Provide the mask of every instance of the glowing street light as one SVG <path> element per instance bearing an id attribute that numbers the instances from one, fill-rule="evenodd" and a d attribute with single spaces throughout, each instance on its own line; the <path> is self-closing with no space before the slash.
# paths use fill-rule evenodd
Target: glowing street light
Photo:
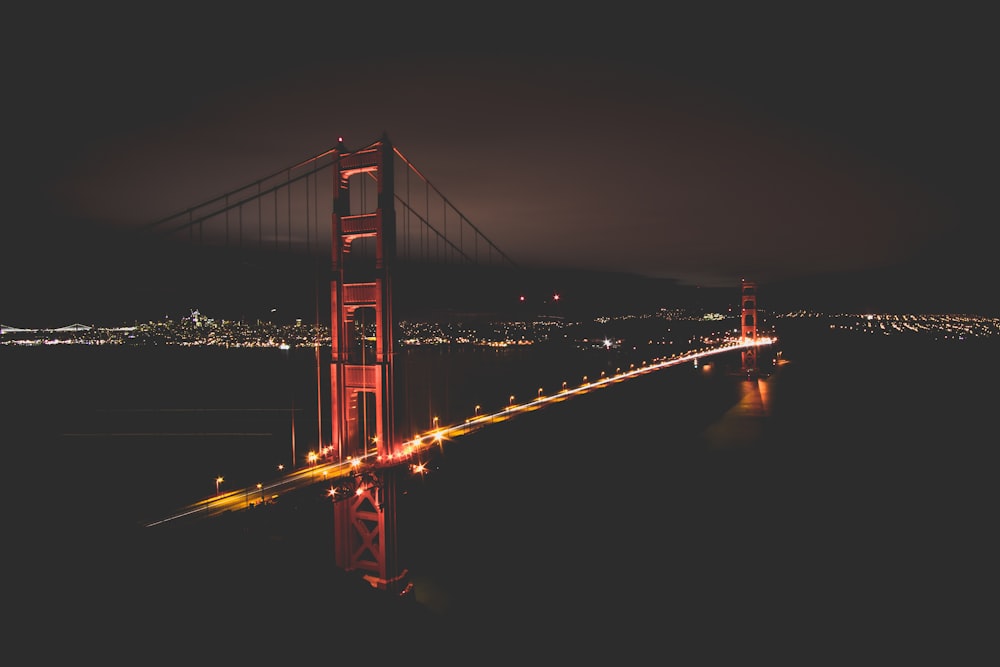
<path id="1" fill-rule="evenodd" d="M 538 388 L 538 392 L 537 394 L 538 398 L 541 398 L 543 390 L 542 386 Z"/>
<path id="2" fill-rule="evenodd" d="M 512 407 L 515 399 L 515 395 L 510 395 L 509 398 L 509 406 L 507 407 Z"/>
<path id="3" fill-rule="evenodd" d="M 216 489 L 216 495 L 218 495 L 220 491 L 220 486 L 224 479 L 224 478 L 220 476 L 215 479 Z"/>
<path id="4" fill-rule="evenodd" d="M 436 431 L 438 429 L 439 417 L 435 416 L 433 419 L 433 426 Z"/>
<path id="5" fill-rule="evenodd" d="M 477 405 L 479 404 L 475 405 L 474 412 L 475 416 L 479 416 L 481 408 L 481 405 Z"/>

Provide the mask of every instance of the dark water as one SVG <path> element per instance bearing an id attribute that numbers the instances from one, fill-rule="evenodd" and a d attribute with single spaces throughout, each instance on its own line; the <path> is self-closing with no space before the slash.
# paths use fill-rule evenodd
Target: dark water
<path id="1" fill-rule="evenodd" d="M 67 346 L 0 348 L 6 382 L 3 395 L 7 437 L 22 444 L 12 452 L 26 465 L 47 466 L 50 483 L 65 476 L 72 487 L 91 479 L 89 495 L 109 503 L 108 515 L 121 511 L 114 519 L 132 523 L 215 493 L 217 477 L 222 477 L 221 491 L 249 487 L 289 469 L 306 465 L 307 454 L 318 449 L 320 431 L 329 443 L 328 367 L 325 359 L 318 364 L 314 350 L 95 347 Z M 579 350 L 571 346 L 533 346 L 496 349 L 459 346 L 408 348 L 397 354 L 397 433 L 402 438 L 432 429 L 436 417 L 441 425 L 459 423 L 476 413 L 501 410 L 513 395 L 519 403 L 542 392 L 556 393 L 564 381 L 575 387 L 587 376 L 596 379 L 644 358 L 619 351 Z"/>
<path id="2" fill-rule="evenodd" d="M 213 492 L 216 474 L 239 485 L 290 459 L 290 408 L 296 404 L 298 456 L 315 440 L 314 373 L 312 353 L 283 357 L 272 351 L 3 349 L 12 525 L 25 527 L 18 545 L 30 579 L 43 580 L 36 566 L 64 574 L 28 597 L 39 621 L 68 622 L 88 604 L 78 596 L 68 604 L 80 563 L 106 586 L 146 591 L 124 599 L 151 622 L 137 624 L 145 641 L 167 632 L 190 638 L 193 628 L 149 611 L 151 599 L 199 608 L 214 596 L 194 591 L 217 585 L 219 609 L 286 634 L 313 632 L 332 638 L 379 624 L 401 639 L 421 635 L 425 650 L 460 653 L 473 664 L 495 655 L 566 659 L 589 656 L 633 663 L 651 654 L 679 658 L 689 649 L 815 661 L 852 655 L 866 644 L 882 660 L 973 644 L 986 625 L 977 608 L 989 582 L 984 560 L 992 527 L 992 422 L 1000 363 L 997 344 L 859 339 L 793 329 L 782 336 L 782 363 L 771 376 L 752 383 L 731 372 L 739 359 L 720 359 L 710 368 L 678 367 L 547 408 L 462 439 L 445 449 L 425 478 L 405 480 L 399 501 L 401 553 L 412 574 L 419 608 L 399 619 L 381 607 L 345 613 L 343 587 L 332 588 L 332 509 L 316 495 L 299 497 L 281 525 L 243 524 L 243 542 L 203 541 L 175 553 L 159 541 L 157 559 L 105 537 L 156 506 Z M 596 374 L 629 360 L 545 351 L 541 360 L 524 350 L 487 356 L 436 350 L 400 362 L 413 379 L 405 390 L 414 423 L 469 415 L 476 404 L 501 406 L 509 394 L 545 390 L 573 372 Z M 226 625 L 213 614 L 194 634 L 257 646 L 242 621 Z M 199 565 L 189 585 L 162 584 L 165 555 Z M 183 428 L 183 433 L 239 433 L 243 436 L 148 436 Z M 509 385 L 522 367 L 535 369 L 516 389 Z M 140 435 L 94 436 L 112 430 Z M 423 372 L 445 364 L 450 373 Z M 264 608 L 248 614 L 254 599 Z"/>
<path id="3" fill-rule="evenodd" d="M 765 385 L 770 414 L 758 420 L 739 417 L 738 379 L 666 374 L 565 406 L 560 416 L 538 414 L 505 432 L 490 433 L 486 448 L 461 450 L 461 470 L 439 486 L 428 485 L 434 509 L 425 528 L 442 550 L 425 549 L 414 561 L 428 574 L 426 595 L 474 635 L 483 629 L 480 619 L 495 619 L 497 629 L 587 654 L 587 647 L 638 660 L 652 644 L 667 653 L 696 637 L 706 648 L 796 653 L 806 662 L 852 653 L 867 643 L 887 659 L 933 650 L 953 650 L 957 637 L 973 643 L 986 621 L 974 607 L 990 577 L 985 558 L 993 483 L 989 463 L 994 440 L 990 423 L 999 369 L 996 343 L 960 348 L 891 341 L 847 341 L 820 337 L 817 347 L 789 345 L 786 364 Z M 517 446 L 530 442 L 530 455 Z"/>

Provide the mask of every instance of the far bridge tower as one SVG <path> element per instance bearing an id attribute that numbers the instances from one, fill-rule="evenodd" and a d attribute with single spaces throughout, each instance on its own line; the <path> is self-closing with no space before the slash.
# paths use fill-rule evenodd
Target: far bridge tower
<path id="1" fill-rule="evenodd" d="M 741 343 L 756 343 L 758 334 L 757 327 L 758 322 L 757 311 L 757 287 L 756 283 L 743 280 L 742 284 L 741 301 Z M 757 348 L 755 344 L 753 347 L 747 347 L 742 349 L 742 371 L 748 375 L 756 375 L 758 370 L 757 353 Z"/>

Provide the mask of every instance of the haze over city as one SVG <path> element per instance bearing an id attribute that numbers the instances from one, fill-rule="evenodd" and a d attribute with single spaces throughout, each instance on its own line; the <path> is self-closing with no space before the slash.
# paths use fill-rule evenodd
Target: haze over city
<path id="1" fill-rule="evenodd" d="M 6 180 L 3 267 L 15 280 L 4 281 L 1 320 L 13 324 L 65 324 L 86 306 L 140 301 L 150 249 L 136 250 L 122 234 L 344 143 L 356 149 L 386 134 L 469 219 L 524 268 L 613 271 L 708 288 L 736 286 L 743 277 L 758 281 L 766 294 L 844 292 L 858 308 L 893 309 L 893 299 L 906 299 L 905 308 L 937 312 L 982 312 L 994 305 L 988 282 L 991 260 L 985 222 L 996 217 L 985 165 L 996 149 L 995 104 L 988 85 L 995 46 L 976 14 L 948 9 L 884 10 L 875 5 L 858 12 L 680 11 L 664 17 L 639 8 L 592 15 L 531 9 L 530 17 L 512 8 L 481 22 L 408 10 L 383 16 L 335 10 L 246 16 L 203 10 L 117 20 L 102 10 L 67 11 L 58 22 L 21 8 L 13 45 L 33 63 L 12 76 L 9 157 L 15 171 Z"/>

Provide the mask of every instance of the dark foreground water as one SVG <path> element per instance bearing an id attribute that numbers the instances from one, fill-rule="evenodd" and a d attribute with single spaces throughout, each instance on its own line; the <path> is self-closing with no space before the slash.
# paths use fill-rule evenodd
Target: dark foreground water
<path id="1" fill-rule="evenodd" d="M 135 519 L 190 493 L 210 494 L 219 473 L 236 485 L 289 458 L 292 402 L 311 402 L 307 389 L 290 398 L 288 382 L 307 387 L 312 381 L 309 360 L 187 350 L 186 357 L 150 355 L 148 351 L 4 350 L 8 600 L 17 617 L 7 632 L 29 643 L 40 659 L 70 641 L 77 656 L 145 664 L 157 658 L 201 662 L 230 658 L 322 659 L 424 657 L 453 664 L 571 662 L 585 658 L 622 664 L 760 659 L 798 664 L 838 661 L 878 665 L 927 655 L 952 664 L 988 633 L 995 498 L 990 459 L 1000 357 L 997 344 L 863 339 L 791 330 L 782 339 L 783 364 L 770 376 L 751 383 L 731 372 L 737 360 L 671 369 L 547 408 L 465 438 L 446 447 L 425 478 L 405 481 L 399 501 L 401 553 L 415 583 L 415 604 L 389 605 L 333 566 L 332 508 L 319 489 L 188 532 L 135 530 Z M 444 401 L 438 388 L 410 399 L 459 414 L 477 400 L 501 400 L 511 388 L 474 398 L 469 388 L 480 383 L 455 373 Z M 503 375 L 488 363 L 476 377 L 495 389 Z M 552 359 L 541 376 L 551 381 L 570 370 Z M 310 440 L 307 416 L 297 440 L 300 456 Z"/>

